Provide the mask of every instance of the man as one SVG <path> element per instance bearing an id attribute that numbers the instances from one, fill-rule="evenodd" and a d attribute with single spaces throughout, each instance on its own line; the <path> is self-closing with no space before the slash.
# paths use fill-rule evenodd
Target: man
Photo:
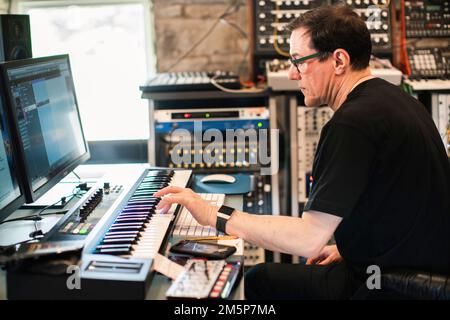
<path id="1" fill-rule="evenodd" d="M 377 265 L 382 272 L 398 268 L 405 268 L 444 273 L 450 271 L 450 166 L 442 141 L 429 114 L 419 102 L 384 80 L 372 77 L 368 66 L 371 50 L 370 35 L 364 22 L 349 8 L 340 6 L 324 6 L 308 12 L 289 24 L 291 65 L 289 78 L 298 81 L 298 85 L 304 96 L 306 107 L 329 106 L 335 112 L 332 118 L 323 128 L 314 161 L 312 191 L 301 218 L 284 216 L 254 215 L 234 210 L 221 210 L 208 204 L 189 189 L 168 187 L 155 194 L 164 197 L 157 207 L 165 211 L 173 202 L 186 206 L 200 223 L 225 229 L 227 233 L 268 249 L 309 258 L 306 265 L 278 264 L 261 264 L 252 269 L 245 277 L 246 298 L 254 299 L 349 299 L 367 281 L 367 266 Z M 337 246 L 326 246 L 334 233 Z M 232 214 L 227 221 L 224 214 Z"/>

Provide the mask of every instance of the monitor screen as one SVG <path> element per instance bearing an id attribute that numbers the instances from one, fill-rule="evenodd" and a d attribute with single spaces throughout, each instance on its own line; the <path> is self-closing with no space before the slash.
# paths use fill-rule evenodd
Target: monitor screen
<path id="1" fill-rule="evenodd" d="M 15 152 L 13 152 L 14 145 L 13 144 L 8 118 L 5 108 L 4 100 L 0 96 L 0 138 L 1 136 L 0 150 L 0 221 L 4 220 L 6 217 L 24 203 L 24 197 L 21 191 L 18 173 L 19 173 L 15 157 Z"/>
<path id="2" fill-rule="evenodd" d="M 13 115 L 17 126 L 17 134 L 20 146 L 20 154 L 23 160 L 28 181 L 26 192 L 28 202 L 33 202 L 58 182 L 78 165 L 89 158 L 89 151 L 84 136 L 80 119 L 68 55 L 55 56 L 7 62 L 2 65 L 6 94 L 13 111 Z"/>

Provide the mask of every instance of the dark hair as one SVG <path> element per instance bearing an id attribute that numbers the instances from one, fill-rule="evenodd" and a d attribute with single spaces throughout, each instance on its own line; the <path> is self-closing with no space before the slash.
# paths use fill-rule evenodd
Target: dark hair
<path id="1" fill-rule="evenodd" d="M 320 59 L 323 60 L 330 56 L 336 49 L 340 48 L 346 50 L 350 56 L 352 69 L 361 70 L 367 67 L 369 63 L 372 47 L 370 34 L 365 23 L 350 7 L 342 5 L 324 5 L 307 12 L 290 22 L 285 28 L 287 31 L 292 32 L 300 27 L 304 27 L 309 31 L 312 43 L 311 47 L 322 53 Z"/>

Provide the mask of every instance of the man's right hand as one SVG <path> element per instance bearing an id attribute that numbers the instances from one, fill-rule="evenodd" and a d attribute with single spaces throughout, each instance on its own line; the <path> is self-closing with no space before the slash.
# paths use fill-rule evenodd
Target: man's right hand
<path id="1" fill-rule="evenodd" d="M 156 209 L 160 210 L 160 213 L 166 213 L 174 203 L 184 206 L 190 212 L 197 222 L 203 225 L 209 225 L 215 227 L 217 212 L 219 208 L 210 204 L 210 203 L 203 199 L 199 195 L 188 188 L 184 188 L 173 186 L 169 186 L 160 190 L 153 195 L 155 197 L 162 197 L 162 199 L 157 205 Z"/>
<path id="2" fill-rule="evenodd" d="M 327 265 L 335 262 L 339 262 L 343 260 L 338 250 L 336 245 L 331 245 L 329 246 L 325 246 L 317 257 L 311 258 L 307 260 L 306 264 L 309 265 L 315 264 L 320 265 Z"/>

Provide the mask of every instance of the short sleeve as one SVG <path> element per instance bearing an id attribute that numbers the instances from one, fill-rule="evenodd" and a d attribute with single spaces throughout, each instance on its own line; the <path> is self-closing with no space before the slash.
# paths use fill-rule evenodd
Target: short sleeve
<path id="1" fill-rule="evenodd" d="M 353 210 L 367 187 L 370 176 L 371 168 L 375 158 L 375 147 L 371 140 L 355 128 L 349 126 L 344 124 L 333 123 L 329 123 L 323 129 L 322 133 L 315 156 L 312 174 L 313 180 L 309 199 L 304 207 L 304 211 L 312 210 L 319 211 L 345 218 L 349 218 Z"/>

